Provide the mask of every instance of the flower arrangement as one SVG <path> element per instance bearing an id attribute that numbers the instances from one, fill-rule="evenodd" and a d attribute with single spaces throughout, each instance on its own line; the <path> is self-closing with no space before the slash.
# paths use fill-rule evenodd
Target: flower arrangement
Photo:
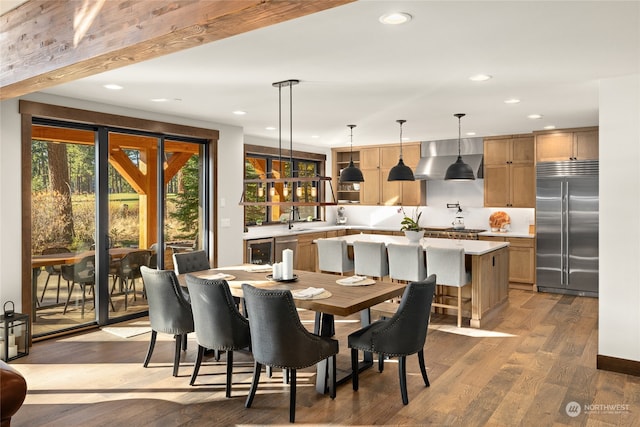
<path id="1" fill-rule="evenodd" d="M 422 212 L 418 210 L 418 208 L 415 209 L 413 215 L 409 216 L 405 213 L 404 208 L 400 209 L 404 216 L 401 222 L 401 227 L 400 231 L 421 231 L 421 226 L 420 228 L 419 222 Z"/>

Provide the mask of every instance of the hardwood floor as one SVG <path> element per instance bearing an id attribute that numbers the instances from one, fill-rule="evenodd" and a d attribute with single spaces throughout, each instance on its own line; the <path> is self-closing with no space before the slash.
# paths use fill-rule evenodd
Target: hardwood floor
<path id="1" fill-rule="evenodd" d="M 433 315 L 425 349 L 425 356 L 431 387 L 424 387 L 415 354 L 407 359 L 408 406 L 401 404 L 396 360 L 386 362 L 383 374 L 373 368 L 361 373 L 359 392 L 353 392 L 350 383 L 339 385 L 335 401 L 316 393 L 314 386 L 315 369 L 299 371 L 296 420 L 297 424 L 330 425 L 363 425 L 548 426 L 552 425 L 625 426 L 640 425 L 640 378 L 596 369 L 598 313 L 598 299 L 510 290 L 510 301 L 485 329 L 456 328 L 454 316 Z M 258 392 L 250 409 L 243 408 L 251 380 L 252 360 L 248 353 L 236 353 L 232 399 L 224 398 L 224 355 L 217 364 L 213 359 L 205 359 L 195 386 L 188 386 L 197 347 L 192 336 L 177 378 L 171 376 L 173 344 L 169 336 L 160 335 L 149 369 L 142 366 L 149 339 L 149 333 L 123 339 L 101 329 L 88 333 L 36 343 L 28 356 L 16 360 L 11 364 L 26 376 L 29 389 L 24 405 L 13 419 L 12 426 L 106 426 L 259 425 L 288 424 L 289 392 L 278 370 L 270 380 L 263 374 Z M 359 326 L 358 318 L 337 319 L 336 332 L 341 348 L 338 365 L 345 368 L 350 366 L 346 335 Z M 577 402 L 580 413 L 571 418 L 565 409 L 570 402 Z M 136 327 L 149 324 L 147 319 L 140 319 L 115 327 Z M 300 311 L 307 327 L 312 328 L 313 313 Z"/>

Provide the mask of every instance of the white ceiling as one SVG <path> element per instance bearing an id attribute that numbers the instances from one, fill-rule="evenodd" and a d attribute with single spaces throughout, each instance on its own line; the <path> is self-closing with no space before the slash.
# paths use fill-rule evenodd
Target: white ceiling
<path id="1" fill-rule="evenodd" d="M 327 146 L 348 145 L 348 124 L 354 123 L 354 145 L 397 142 L 400 136 L 396 119 L 407 119 L 403 134 L 411 141 L 457 138 L 458 124 L 452 114 L 460 112 L 468 114 L 462 121 L 463 135 L 470 130 L 481 136 L 531 132 L 552 124 L 559 128 L 598 125 L 598 81 L 602 79 L 640 72 L 640 1 L 579 1 L 361 1 L 174 54 L 50 88 L 44 92 L 195 119 L 242 126 L 245 134 L 277 139 L 278 132 L 264 128 L 278 125 L 278 91 L 271 83 L 296 78 L 302 82 L 293 88 L 293 142 Z M 400 26 L 384 26 L 378 20 L 380 14 L 399 10 L 414 16 L 410 23 Z M 487 82 L 470 82 L 469 77 L 482 72 L 494 76 Z M 108 83 L 120 84 L 125 89 L 111 92 L 101 86 Z M 288 119 L 288 89 L 284 90 L 284 116 Z M 283 139 L 289 141 L 289 127 L 287 119 L 283 124 Z M 520 104 L 504 104 L 507 98 L 520 98 Z M 526 116 L 537 112 L 544 117 L 534 121 Z M 168 98 L 169 102 L 151 102 L 150 98 Z M 232 114 L 235 109 L 248 112 L 243 117 Z"/>

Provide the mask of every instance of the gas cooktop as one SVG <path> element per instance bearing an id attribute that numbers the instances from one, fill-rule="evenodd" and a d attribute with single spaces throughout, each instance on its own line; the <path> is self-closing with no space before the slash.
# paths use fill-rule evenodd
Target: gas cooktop
<path id="1" fill-rule="evenodd" d="M 488 230 L 483 229 L 471 229 L 467 228 L 461 229 L 456 229 L 452 227 L 446 228 L 440 228 L 432 227 L 434 228 L 424 227 L 425 231 L 446 232 L 472 233 L 480 233 Z"/>

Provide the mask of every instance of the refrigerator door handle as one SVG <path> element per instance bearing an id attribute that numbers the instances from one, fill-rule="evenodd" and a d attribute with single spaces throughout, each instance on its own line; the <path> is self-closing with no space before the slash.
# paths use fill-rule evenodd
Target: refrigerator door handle
<path id="1" fill-rule="evenodd" d="M 565 224 L 566 224 L 565 228 L 566 244 L 566 248 L 564 252 L 566 257 L 564 275 L 565 273 L 565 283 L 569 286 L 569 273 L 570 269 L 569 260 L 569 250 L 570 246 L 569 233 L 569 217 L 570 205 L 569 207 L 570 200 L 569 196 L 570 192 L 569 185 L 569 180 L 567 180 L 565 190 L 565 212 L 566 218 Z"/>
<path id="2" fill-rule="evenodd" d="M 565 270 L 566 272 L 565 263 L 565 194 L 564 181 L 560 181 L 560 279 L 561 285 L 566 285 L 565 280 Z"/>

